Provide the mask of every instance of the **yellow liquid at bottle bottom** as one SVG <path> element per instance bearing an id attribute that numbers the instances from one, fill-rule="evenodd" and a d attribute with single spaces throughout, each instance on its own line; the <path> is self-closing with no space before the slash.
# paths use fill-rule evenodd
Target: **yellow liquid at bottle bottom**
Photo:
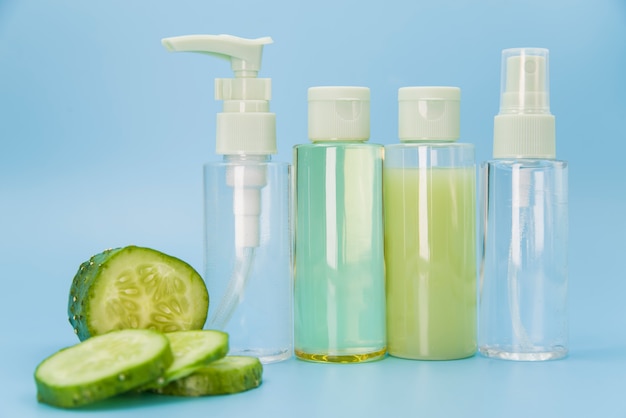
<path id="1" fill-rule="evenodd" d="M 412 359 L 435 360 L 458 359 L 474 355 L 476 350 L 476 266 L 475 243 L 475 172 L 473 168 L 452 168 L 406 169 L 384 168 L 385 233 L 385 250 L 387 285 L 387 323 L 388 351 L 390 355 Z"/>
<path id="2" fill-rule="evenodd" d="M 321 353 L 319 354 L 309 353 L 296 349 L 295 354 L 299 359 L 309 361 L 316 362 L 339 363 L 359 363 L 373 361 L 383 359 L 387 352 L 386 348 L 377 351 L 360 354 L 347 354 L 349 355 Z"/>

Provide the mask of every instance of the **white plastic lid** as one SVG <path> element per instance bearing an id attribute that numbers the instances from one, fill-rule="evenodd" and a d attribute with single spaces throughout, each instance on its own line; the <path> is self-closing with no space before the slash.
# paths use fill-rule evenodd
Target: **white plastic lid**
<path id="1" fill-rule="evenodd" d="M 515 48 L 502 50 L 501 92 L 500 111 L 494 121 L 494 158 L 541 158 L 552 159 L 556 157 L 555 118 L 550 112 L 549 99 L 549 89 L 548 50 L 541 48 Z"/>
<path id="2" fill-rule="evenodd" d="M 418 87 L 401 87 L 398 92 L 399 110 L 399 139 L 403 142 L 426 141 L 457 141 L 460 135 L 460 87 L 423 86 Z"/>
<path id="3" fill-rule="evenodd" d="M 309 139 L 314 142 L 323 141 L 368 141 L 370 134 L 370 88 L 362 87 L 331 86 L 329 87 L 313 87 L 308 89 L 308 127 Z"/>

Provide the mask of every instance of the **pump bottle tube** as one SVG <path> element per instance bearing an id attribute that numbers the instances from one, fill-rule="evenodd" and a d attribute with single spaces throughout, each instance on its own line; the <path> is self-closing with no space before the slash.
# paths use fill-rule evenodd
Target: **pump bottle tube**
<path id="1" fill-rule="evenodd" d="M 265 363 L 283 360 L 291 356 L 292 344 L 292 324 L 291 241 L 289 222 L 289 167 L 287 163 L 273 162 L 263 155 L 262 160 L 228 156 L 223 161 L 209 163 L 204 166 L 205 192 L 205 275 L 210 298 L 208 327 L 223 330 L 229 334 L 230 354 L 257 356 Z M 251 187 L 248 178 L 257 176 L 259 172 L 263 172 L 264 184 Z"/>

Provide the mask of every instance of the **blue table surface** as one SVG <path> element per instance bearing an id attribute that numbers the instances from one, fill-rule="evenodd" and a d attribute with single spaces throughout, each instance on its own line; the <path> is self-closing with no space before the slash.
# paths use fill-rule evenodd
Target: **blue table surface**
<path id="1" fill-rule="evenodd" d="M 570 358 L 560 361 L 541 363 L 521 363 L 487 359 L 480 356 L 458 361 L 434 362 L 409 361 L 390 357 L 377 362 L 354 365 L 314 364 L 293 359 L 265 366 L 263 384 L 257 389 L 235 395 L 201 398 L 176 398 L 154 395 L 127 395 L 111 399 L 83 409 L 67 411 L 37 403 L 32 375 L 35 366 L 42 358 L 58 348 L 60 342 L 52 339 L 24 337 L 15 331 L 3 334 L 13 336 L 10 340 L 2 339 L 2 351 L 0 417 L 31 417 L 84 416 L 93 413 L 99 416 L 136 417 L 138 413 L 156 417 L 177 416 L 293 416 L 310 417 L 333 416 L 417 416 L 440 417 L 465 416 L 500 417 L 573 417 L 626 417 L 626 402 L 623 395 L 626 379 L 626 357 L 624 343 L 611 343 L 610 339 L 592 344 L 574 344 Z"/>
<path id="2" fill-rule="evenodd" d="M 479 355 L 464 360 L 433 362 L 404 360 L 391 357 L 372 363 L 339 365 L 308 363 L 294 359 L 265 366 L 263 383 L 260 388 L 237 395 L 192 399 L 171 398 L 153 395 L 117 397 L 85 409 L 66 411 L 38 403 L 32 374 L 39 361 L 61 348 L 78 342 L 66 318 L 67 296 L 72 277 L 78 266 L 77 248 L 67 253 L 53 242 L 28 241 L 29 247 L 40 259 L 30 258 L 21 243 L 15 243 L 21 250 L 5 245 L 1 255 L 4 297 L 0 309 L 3 329 L 0 345 L 0 417 L 29 417 L 84 416 L 95 414 L 99 416 L 136 417 L 138 412 L 156 417 L 177 416 L 286 416 L 316 417 L 325 416 L 395 416 L 572 417 L 626 417 L 626 339 L 625 326 L 626 310 L 622 301 L 626 285 L 616 278 L 623 277 L 617 257 L 608 257 L 604 246 L 588 247 L 581 238 L 572 243 L 572 270 L 570 276 L 571 353 L 565 360 L 533 363 L 487 359 Z M 583 219 L 588 209 L 581 204 L 573 207 L 572 217 L 576 223 Z M 615 246 L 620 242 L 623 229 L 604 233 Z"/>

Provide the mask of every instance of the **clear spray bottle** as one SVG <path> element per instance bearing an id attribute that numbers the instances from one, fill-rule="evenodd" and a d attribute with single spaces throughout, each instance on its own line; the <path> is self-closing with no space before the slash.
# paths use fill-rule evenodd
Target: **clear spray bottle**
<path id="1" fill-rule="evenodd" d="M 567 163 L 555 159 L 555 121 L 549 106 L 548 50 L 538 48 L 504 49 L 502 56 L 502 78 L 500 112 L 495 118 L 493 160 L 483 163 L 481 169 L 481 213 L 482 261 L 480 279 L 479 350 L 484 356 L 512 360 L 549 360 L 565 357 L 568 351 L 567 300 L 567 252 L 568 220 Z"/>
<path id="2" fill-rule="evenodd" d="M 235 77 L 215 80 L 215 98 L 223 101 L 223 112 L 217 114 L 216 153 L 223 155 L 222 161 L 207 163 L 204 168 L 205 278 L 211 300 L 208 327 L 225 331 L 229 334 L 230 353 L 255 356 L 265 363 L 288 359 L 292 353 L 292 307 L 290 211 L 290 168 L 288 163 L 272 162 L 271 155 L 276 153 L 275 114 L 270 112 L 271 80 L 256 78 L 260 69 L 263 46 L 272 42 L 271 38 L 245 39 L 227 35 L 190 35 L 163 39 L 162 43 L 169 51 L 198 52 L 229 60 Z"/>

